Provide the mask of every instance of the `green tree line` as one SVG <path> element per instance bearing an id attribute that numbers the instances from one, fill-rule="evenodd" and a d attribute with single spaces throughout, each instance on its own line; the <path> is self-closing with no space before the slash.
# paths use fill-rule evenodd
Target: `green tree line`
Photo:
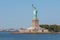
<path id="1" fill-rule="evenodd" d="M 60 32 L 60 25 L 55 25 L 57 24 L 52 25 L 44 24 L 45 25 L 40 25 L 40 27 L 48 29 L 50 32 Z"/>

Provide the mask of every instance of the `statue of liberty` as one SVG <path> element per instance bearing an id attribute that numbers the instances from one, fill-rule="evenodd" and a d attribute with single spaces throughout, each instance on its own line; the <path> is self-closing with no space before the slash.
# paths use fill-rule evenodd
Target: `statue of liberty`
<path id="1" fill-rule="evenodd" d="M 34 14 L 33 18 L 36 19 L 37 19 L 37 11 L 36 7 L 32 4 L 33 10 L 33 16 Z"/>

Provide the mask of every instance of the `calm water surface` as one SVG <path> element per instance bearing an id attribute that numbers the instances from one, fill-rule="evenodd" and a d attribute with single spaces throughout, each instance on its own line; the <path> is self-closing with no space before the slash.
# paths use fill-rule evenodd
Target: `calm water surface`
<path id="1" fill-rule="evenodd" d="M 60 34 L 12 34 L 5 32 L 0 32 L 0 40 L 60 40 Z"/>

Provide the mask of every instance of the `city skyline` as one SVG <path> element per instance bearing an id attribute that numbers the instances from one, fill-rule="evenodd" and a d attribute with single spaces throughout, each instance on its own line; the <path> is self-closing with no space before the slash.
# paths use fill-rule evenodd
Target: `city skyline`
<path id="1" fill-rule="evenodd" d="M 38 22 L 41 24 L 60 24 L 59 19 L 60 21 L 59 17 L 60 18 L 59 14 L 60 16 L 60 0 L 56 1 L 58 0 L 45 0 L 41 1 L 43 0 L 37 0 L 39 1 L 35 0 L 37 1 L 32 0 L 34 1 L 30 0 L 0 0 L 0 28 L 4 29 L 7 28 L 26 28 L 30 26 L 32 22 L 33 21 L 31 21 L 33 17 L 33 13 L 32 4 L 33 4 L 37 7 L 38 13 L 38 17 L 40 21 Z"/>

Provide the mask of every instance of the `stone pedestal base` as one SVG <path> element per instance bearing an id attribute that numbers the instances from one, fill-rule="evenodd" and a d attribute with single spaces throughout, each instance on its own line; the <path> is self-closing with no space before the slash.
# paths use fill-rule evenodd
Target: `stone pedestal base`
<path id="1" fill-rule="evenodd" d="M 39 20 L 37 19 L 33 19 L 32 22 L 32 27 L 39 27 Z"/>

